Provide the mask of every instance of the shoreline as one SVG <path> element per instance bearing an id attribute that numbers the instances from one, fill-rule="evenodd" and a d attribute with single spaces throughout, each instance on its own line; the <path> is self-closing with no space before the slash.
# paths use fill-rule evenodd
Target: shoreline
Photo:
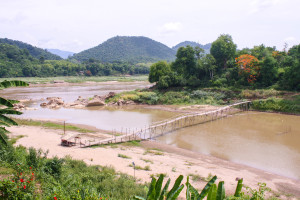
<path id="1" fill-rule="evenodd" d="M 281 193 L 281 199 L 291 199 L 287 197 L 291 194 L 296 198 L 300 198 L 300 180 L 296 180 L 237 163 L 220 159 L 210 155 L 206 155 L 153 141 L 142 141 L 140 147 L 134 146 L 127 146 L 122 144 L 93 148 L 65 147 L 60 146 L 60 139 L 61 135 L 59 130 L 48 129 L 37 127 L 20 126 L 18 127 L 10 127 L 11 134 L 14 138 L 19 135 L 26 135 L 17 141 L 16 145 L 21 145 L 28 148 L 33 147 L 37 149 L 49 150 L 49 157 L 57 156 L 61 158 L 69 155 L 74 159 L 84 160 L 88 165 L 102 165 L 113 166 L 116 170 L 133 176 L 133 169 L 129 166 L 133 160 L 137 166 L 148 166 L 152 171 L 137 170 L 136 175 L 138 182 L 142 183 L 151 181 L 150 176 L 161 173 L 165 173 L 173 181 L 182 173 L 185 177 L 190 174 L 191 178 L 197 175 L 203 178 L 208 177 L 210 174 L 219 176 L 218 180 L 225 180 L 226 193 L 233 193 L 236 185 L 235 178 L 244 178 L 244 183 L 252 188 L 257 188 L 257 182 L 264 182 L 276 193 Z M 191 182 L 197 188 L 202 188 L 207 182 L 200 180 Z M 124 159 L 117 156 L 120 154 L 128 155 L 131 159 Z"/>

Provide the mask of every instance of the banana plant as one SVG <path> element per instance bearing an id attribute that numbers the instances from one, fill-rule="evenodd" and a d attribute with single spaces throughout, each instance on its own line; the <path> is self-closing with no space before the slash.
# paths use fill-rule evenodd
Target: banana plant
<path id="1" fill-rule="evenodd" d="M 206 197 L 213 186 L 215 181 L 216 181 L 217 177 L 218 176 L 214 176 L 205 186 L 201 192 L 200 194 L 189 182 L 189 177 L 187 177 L 187 181 L 186 185 L 187 187 L 186 196 L 186 200 L 201 200 L 205 198 Z"/>
<path id="2" fill-rule="evenodd" d="M 217 188 L 216 184 L 213 184 L 208 193 L 208 195 L 207 200 L 223 200 L 227 197 L 225 197 L 225 192 L 224 181 L 220 181 Z M 239 179 L 238 182 L 235 192 L 234 197 L 239 197 L 241 196 L 241 192 L 243 185 L 243 179 Z"/>
<path id="3" fill-rule="evenodd" d="M 13 120 L 6 116 L 4 115 L 9 114 L 14 114 L 19 115 L 23 113 L 13 110 L 13 103 L 14 103 L 18 102 L 13 100 L 8 100 L 4 98 L 0 97 L 0 143 L 1 143 L 6 146 L 8 145 L 7 138 L 6 134 L 10 131 L 7 131 L 5 127 L 9 127 L 11 125 L 17 125 L 17 123 Z M 0 90 L 3 89 L 11 87 L 24 86 L 28 86 L 28 83 L 21 81 L 2 81 L 4 82 L 0 82 Z"/>
<path id="4" fill-rule="evenodd" d="M 164 177 L 164 176 L 162 173 L 157 180 L 153 177 L 147 195 L 146 199 L 142 197 L 136 196 L 133 198 L 136 200 L 175 200 L 179 195 L 185 186 L 182 184 L 181 183 L 183 179 L 183 176 L 181 175 L 177 178 L 171 190 L 169 192 L 168 189 L 170 183 L 170 179 L 168 179 L 168 180 L 162 190 L 161 190 Z"/>

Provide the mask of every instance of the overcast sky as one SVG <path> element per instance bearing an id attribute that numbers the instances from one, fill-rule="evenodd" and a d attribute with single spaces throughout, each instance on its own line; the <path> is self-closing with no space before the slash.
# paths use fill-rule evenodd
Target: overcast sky
<path id="1" fill-rule="evenodd" d="M 183 41 L 194 41 L 203 44 L 213 42 L 221 34 L 230 34 L 239 48 L 250 47 L 262 44 L 269 46 L 275 46 L 281 51 L 285 42 L 290 46 L 300 43 L 300 0 L 173 0 L 74 0 L 0 0 L 0 38 L 7 38 L 22 41 L 43 48 L 53 48 L 70 51 L 77 52 L 96 46 L 114 36 L 145 36 L 171 47 Z"/>

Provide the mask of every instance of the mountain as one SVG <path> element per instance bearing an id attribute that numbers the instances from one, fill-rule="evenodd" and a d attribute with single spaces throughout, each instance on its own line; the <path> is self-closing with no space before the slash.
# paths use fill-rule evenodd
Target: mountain
<path id="1" fill-rule="evenodd" d="M 189 41 L 186 41 L 182 42 L 171 48 L 177 52 L 177 50 L 181 47 L 186 47 L 188 45 L 194 48 L 195 47 L 197 46 L 205 50 L 205 53 L 209 53 L 210 52 L 211 44 L 212 43 L 210 43 L 203 45 L 196 42 Z"/>
<path id="2" fill-rule="evenodd" d="M 117 61 L 138 63 L 143 62 L 155 62 L 160 60 L 164 60 L 171 61 L 175 59 L 176 52 L 172 49 L 163 44 L 146 37 L 138 36 L 117 36 L 112 38 L 93 48 L 91 48 L 74 55 L 72 58 L 76 59 L 80 61 L 84 61 L 90 59 L 90 58 L 102 61 L 103 62 L 112 62 Z"/>
<path id="3" fill-rule="evenodd" d="M 59 56 L 64 59 L 66 59 L 70 56 L 73 56 L 74 54 L 73 52 L 58 50 L 60 49 L 46 49 L 47 51 L 51 53 Z"/>
<path id="4" fill-rule="evenodd" d="M 38 58 L 44 57 L 45 60 L 61 60 L 62 58 L 49 52 L 48 51 L 31 45 L 23 42 L 9 39 L 5 38 L 0 38 L 0 44 L 7 44 L 11 45 L 16 46 L 21 49 L 27 49 L 30 55 L 35 58 L 40 59 Z"/>

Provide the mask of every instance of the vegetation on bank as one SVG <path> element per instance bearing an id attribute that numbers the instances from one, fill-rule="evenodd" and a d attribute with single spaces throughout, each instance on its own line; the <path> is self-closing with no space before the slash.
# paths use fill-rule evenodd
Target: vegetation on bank
<path id="1" fill-rule="evenodd" d="M 120 101 L 118 100 L 133 101 L 139 103 L 154 105 L 157 104 L 183 104 L 187 105 L 191 104 L 209 104 L 222 105 L 230 103 L 236 101 L 244 99 L 263 99 L 271 97 L 282 97 L 289 92 L 273 90 L 275 89 L 265 90 L 260 89 L 254 90 L 245 90 L 230 88 L 204 88 L 192 89 L 185 87 L 183 88 L 171 88 L 167 90 L 149 89 L 139 89 L 132 91 L 126 91 L 118 94 L 112 98 L 108 99 L 108 101 L 115 102 Z"/>
<path id="2" fill-rule="evenodd" d="M 286 113 L 291 113 L 300 114 L 300 95 L 296 95 L 289 98 L 290 99 L 278 98 L 271 98 L 260 100 L 256 100 L 252 102 L 251 108 L 255 110 L 266 111 L 272 111 Z"/>
<path id="3" fill-rule="evenodd" d="M 73 131 L 83 133 L 94 133 L 95 131 L 84 128 L 80 128 L 80 127 L 68 124 L 64 125 L 63 123 L 58 123 L 46 121 L 31 120 L 25 119 L 15 118 L 14 121 L 15 121 L 20 125 L 31 126 L 35 126 L 47 128 L 53 129 L 64 130 L 64 129 L 67 131 Z"/>
<path id="4" fill-rule="evenodd" d="M 49 77 L 18 77 L 18 80 L 25 81 L 31 84 L 39 84 L 54 83 L 54 81 L 63 81 L 69 83 L 76 83 L 95 82 L 104 82 L 111 81 L 126 82 L 143 81 L 147 81 L 148 77 L 149 76 L 143 75 L 137 75 L 135 76 L 93 76 L 89 77 L 83 76 L 69 76 Z M 0 78 L 0 81 L 8 80 L 9 81 L 17 79 L 15 78 Z"/>
<path id="5" fill-rule="evenodd" d="M 128 175 L 117 172 L 111 167 L 97 166 L 88 166 L 82 161 L 78 161 L 68 157 L 61 159 L 55 157 L 51 159 L 47 158 L 47 152 L 44 152 L 30 148 L 29 152 L 23 147 L 13 147 L 10 145 L 5 148 L 0 147 L 0 167 L 1 171 L 0 180 L 0 199 L 62 199 L 66 200 L 71 199 L 117 199 L 130 199 L 135 195 L 146 196 L 145 185 L 135 183 L 134 178 Z"/>
<path id="6" fill-rule="evenodd" d="M 167 89 L 173 87 L 205 88 L 210 87 L 232 87 L 236 89 L 260 89 L 271 88 L 279 90 L 292 90 L 290 91 L 300 90 L 300 45 L 296 45 L 288 50 L 286 48 L 281 51 L 275 49 L 275 47 L 267 47 L 263 45 L 255 46 L 251 49 L 247 48 L 241 50 L 237 50 L 237 46 L 230 35 L 222 35 L 211 44 L 210 54 L 205 54 L 203 49 L 198 47 L 194 48 L 190 46 L 180 47 L 177 52 L 175 61 L 171 63 L 160 61 L 150 66 L 149 81 L 156 84 L 158 89 Z"/>

